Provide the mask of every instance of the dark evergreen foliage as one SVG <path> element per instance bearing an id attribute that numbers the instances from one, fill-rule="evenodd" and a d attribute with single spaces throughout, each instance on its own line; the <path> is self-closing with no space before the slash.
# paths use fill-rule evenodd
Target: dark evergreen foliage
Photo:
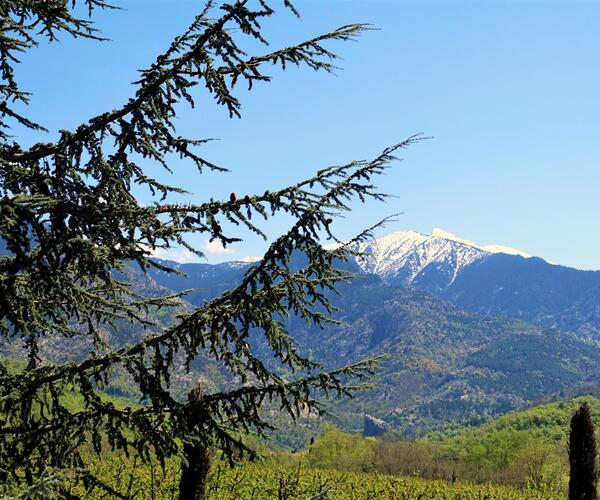
<path id="1" fill-rule="evenodd" d="M 31 49 L 43 38 L 51 42 L 66 34 L 102 40 L 90 21 L 74 17 L 77 4 L 86 4 L 91 17 L 96 9 L 111 7 L 101 0 L 55 0 L 46 2 L 17 0 L 1 3 L 3 37 L 0 41 L 0 63 L 2 67 L 0 134 L 0 234 L 9 254 L 0 258 L 0 332 L 5 342 L 22 342 L 29 356 L 25 369 L 15 371 L 0 363 L 0 484 L 9 489 L 32 484 L 53 471 L 73 470 L 87 482 L 95 481 L 85 469 L 80 449 L 89 442 L 97 452 L 106 446 L 149 459 L 153 455 L 160 459 L 182 453 L 182 443 L 198 442 L 222 450 L 229 458 L 246 449 L 239 433 L 269 429 L 259 410 L 264 401 L 275 401 L 293 418 L 306 411 L 321 412 L 324 408 L 314 395 L 352 395 L 377 366 L 374 358 L 324 373 L 318 364 L 304 357 L 283 324 L 290 312 L 315 325 L 326 326 L 333 308 L 325 294 L 352 276 L 334 264 L 350 256 L 353 241 L 329 252 L 322 247 L 320 235 L 336 240 L 330 229 L 334 216 L 349 209 L 351 200 L 385 199 L 370 180 L 388 167 L 395 151 L 415 141 L 413 137 L 368 160 L 320 169 L 314 177 L 274 192 L 234 195 L 225 199 L 185 205 L 169 201 L 183 189 L 161 183 L 149 174 L 155 164 L 169 171 L 171 158 L 179 157 L 195 165 L 199 172 L 226 170 L 199 153 L 206 140 L 179 136 L 174 122 L 179 104 L 193 105 L 208 94 L 232 116 L 240 116 L 240 103 L 233 92 L 236 84 L 270 81 L 263 67 L 296 65 L 331 72 L 336 56 L 322 45 L 328 41 L 353 39 L 369 26 L 349 25 L 297 45 L 261 55 L 247 56 L 234 37 L 249 37 L 264 42 L 260 23 L 275 13 L 267 1 L 208 4 L 183 34 L 148 68 L 141 71 L 134 95 L 121 107 L 94 117 L 73 131 L 61 130 L 58 141 L 25 148 L 7 133 L 13 123 L 41 131 L 43 127 L 20 112 L 28 97 L 13 74 L 18 54 Z M 153 250 L 179 245 L 201 255 L 187 240 L 191 234 L 202 234 L 227 246 L 241 239 L 222 228 L 234 225 L 263 235 L 258 221 L 285 213 L 296 220 L 291 229 L 273 242 L 261 261 L 248 269 L 239 285 L 178 318 L 175 323 L 133 345 L 115 348 L 104 342 L 98 328 L 126 320 L 136 324 L 150 324 L 148 312 L 177 305 L 179 296 L 149 297 L 136 293 L 118 272 L 129 261 L 144 269 L 172 270 L 150 257 Z M 179 401 L 169 389 L 170 372 L 177 355 L 188 364 L 202 351 L 214 358 L 240 383 L 236 388 L 204 395 L 200 402 Z M 83 362 L 54 365 L 39 359 L 39 340 L 51 336 L 86 337 L 93 341 L 93 354 Z M 117 408 L 99 395 L 115 368 L 128 371 L 146 402 L 141 408 Z M 274 355 L 293 374 L 285 378 L 264 365 L 248 341 L 250 330 L 261 330 Z M 130 193 L 134 185 L 148 190 L 155 202 L 144 205 Z M 68 391 L 81 397 L 84 410 L 69 409 L 62 396 Z M 292 253 L 305 253 L 307 265 L 296 271 L 289 266 Z M 205 416 L 190 426 L 191 405 Z"/>
<path id="2" fill-rule="evenodd" d="M 593 500 L 597 499 L 596 490 L 596 445 L 594 433 L 594 427 L 587 403 L 583 403 L 575 412 L 571 419 L 569 441 L 569 459 L 570 465 L 569 500 Z"/>

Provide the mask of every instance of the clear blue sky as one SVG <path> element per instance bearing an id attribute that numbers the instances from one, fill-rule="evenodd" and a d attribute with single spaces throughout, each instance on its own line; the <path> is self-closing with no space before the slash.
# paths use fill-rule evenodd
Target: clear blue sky
<path id="1" fill-rule="evenodd" d="M 194 191 L 196 201 L 235 192 L 260 192 L 299 180 L 326 165 L 374 156 L 384 147 L 420 131 L 435 138 L 411 148 L 381 182 L 384 190 L 397 196 L 385 205 L 360 206 L 348 219 L 336 224 L 343 238 L 391 213 L 404 212 L 386 231 L 412 229 L 426 233 L 438 226 L 479 243 L 496 243 L 516 247 L 558 263 L 583 268 L 600 269 L 600 2 L 502 2 L 298 1 L 302 21 L 282 10 L 264 26 L 274 49 L 351 22 L 369 22 L 381 29 L 364 35 L 358 43 L 331 44 L 344 59 L 337 77 L 293 68 L 283 74 L 275 70 L 273 83 L 258 86 L 251 94 L 241 90 L 243 119 L 231 120 L 207 98 L 193 112 L 183 108 L 179 122 L 183 134 L 221 139 L 206 148 L 206 156 L 231 168 L 230 174 L 196 177 L 189 166 L 178 164 L 174 181 Z M 196 1 L 114 1 L 127 10 L 98 14 L 98 24 L 112 41 L 104 44 L 64 39 L 62 45 L 42 46 L 24 57 L 18 74 L 33 95 L 30 113 L 53 131 L 72 128 L 91 115 L 116 107 L 130 95 L 137 68 L 145 67 L 190 20 L 203 3 Z M 210 262 L 260 254 L 266 245 L 252 236 L 230 254 L 208 253 Z M 272 236 L 285 230 L 285 219 L 269 225 Z M 26 141 L 55 139 L 55 135 L 29 136 Z"/>

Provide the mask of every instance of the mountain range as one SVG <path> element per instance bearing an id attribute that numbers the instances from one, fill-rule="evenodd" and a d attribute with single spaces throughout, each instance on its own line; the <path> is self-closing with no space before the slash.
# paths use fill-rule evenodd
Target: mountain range
<path id="1" fill-rule="evenodd" d="M 288 329 L 296 338 L 305 352 L 332 368 L 369 356 L 384 353 L 391 354 L 383 363 L 376 386 L 352 401 L 332 401 L 332 411 L 342 419 L 339 423 L 347 429 L 361 430 L 364 413 L 382 419 L 388 427 L 406 435 L 416 436 L 457 423 L 474 425 L 565 391 L 575 396 L 578 388 L 600 381 L 600 272 L 578 270 L 552 264 L 519 250 L 496 245 L 482 246 L 436 228 L 430 235 L 409 231 L 400 231 L 359 245 L 361 256 L 349 264 L 353 271 L 363 276 L 341 286 L 342 295 L 331 298 L 340 309 L 336 317 L 342 323 L 324 330 L 310 328 L 293 316 L 289 318 Z M 185 308 L 196 306 L 236 285 L 252 262 L 240 261 L 212 264 L 162 262 L 181 271 L 183 275 L 152 269 L 146 275 L 134 269 L 126 276 L 139 290 L 152 290 L 157 293 L 194 289 L 186 298 Z M 208 357 L 202 356 L 192 368 L 214 387 L 227 383 L 226 377 Z M 121 343 L 134 340 L 145 333 L 124 328 L 113 336 Z M 54 357 L 60 357 L 61 343 L 49 347 Z M 261 348 L 258 335 L 254 340 L 258 352 Z"/>
<path id="2" fill-rule="evenodd" d="M 433 229 L 431 236 L 412 231 L 400 231 L 360 245 L 358 249 L 364 254 L 356 260 L 356 271 L 362 274 L 378 276 L 386 285 L 425 291 L 444 299 L 467 311 L 488 315 L 503 316 L 535 324 L 545 328 L 558 328 L 592 340 L 600 340 L 600 271 L 584 271 L 549 263 L 538 257 L 532 257 L 522 251 L 498 245 L 480 246 L 440 229 Z M 150 276 L 168 289 L 181 290 L 192 287 L 199 288 L 187 298 L 194 305 L 234 285 L 251 263 L 242 261 L 228 262 L 214 265 L 206 264 L 180 264 L 164 261 L 188 274 L 189 278 L 155 271 Z"/>
<path id="3" fill-rule="evenodd" d="M 334 404 L 335 413 L 342 417 L 347 428 L 358 430 L 364 413 L 384 419 L 391 427 L 407 435 L 418 435 L 444 426 L 454 421 L 475 424 L 511 410 L 524 407 L 551 394 L 598 379 L 600 364 L 600 272 L 582 271 L 552 264 L 515 249 L 499 246 L 480 246 L 436 228 L 430 236 L 411 231 L 397 232 L 360 245 L 361 256 L 352 265 L 356 273 L 364 276 L 341 288 L 342 296 L 332 298 L 341 309 L 337 316 L 342 325 L 322 331 L 309 328 L 292 317 L 288 326 L 305 350 L 328 366 L 336 366 L 378 353 L 388 353 L 392 355 L 384 362 L 377 386 L 354 401 Z M 176 291 L 197 287 L 187 298 L 194 306 L 235 285 L 251 263 L 238 261 L 214 265 L 165 263 L 176 267 L 188 277 L 151 270 L 150 277 L 162 286 Z"/>

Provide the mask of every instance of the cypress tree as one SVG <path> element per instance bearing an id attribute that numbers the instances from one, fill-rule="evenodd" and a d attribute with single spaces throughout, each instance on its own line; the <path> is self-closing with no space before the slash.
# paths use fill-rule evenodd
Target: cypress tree
<path id="1" fill-rule="evenodd" d="M 322 237 L 338 241 L 332 231 L 334 217 L 350 209 L 351 200 L 386 199 L 371 180 L 389 167 L 395 151 L 417 140 L 413 137 L 385 150 L 374 158 L 327 167 L 297 184 L 262 193 L 243 193 L 218 200 L 204 192 L 205 202 L 181 204 L 172 200 L 185 190 L 162 182 L 152 175 L 157 166 L 169 172 L 171 160 L 176 157 L 196 167 L 198 174 L 227 170 L 200 152 L 207 139 L 179 136 L 175 118 L 182 105 L 194 105 L 209 96 L 232 117 L 241 117 L 241 104 L 234 92 L 242 81 L 248 86 L 271 81 L 265 67 L 306 66 L 317 71 L 334 72 L 336 55 L 325 46 L 327 42 L 352 40 L 370 27 L 354 23 L 282 49 L 247 55 L 238 44 L 249 38 L 266 44 L 261 23 L 275 14 L 269 0 L 259 0 L 252 8 L 246 0 L 217 5 L 210 0 L 181 35 L 141 73 L 131 97 L 119 107 L 93 117 L 73 130 L 60 130 L 57 140 L 25 146 L 8 132 L 15 123 L 40 133 L 47 129 L 25 115 L 29 96 L 14 72 L 20 53 L 35 49 L 42 39 L 55 43 L 61 34 L 103 41 L 92 21 L 95 11 L 112 7 L 103 0 L 2 1 L 2 36 L 0 42 L 0 242 L 8 250 L 0 259 L 0 335 L 4 344 L 21 345 L 27 362 L 16 369 L 0 358 L 0 489 L 10 492 L 31 488 L 46 474 L 71 471 L 90 487 L 99 483 L 87 469 L 81 452 L 85 444 L 98 452 L 105 448 L 136 453 L 144 460 L 182 456 L 186 470 L 205 471 L 209 450 L 217 449 L 231 459 L 241 453 L 254 454 L 239 436 L 250 431 L 262 435 L 270 427 L 260 410 L 267 401 L 280 406 L 292 419 L 307 411 L 321 413 L 325 408 L 316 395 L 353 395 L 377 366 L 377 358 L 327 371 L 303 354 L 282 320 L 292 313 L 319 327 L 329 325 L 334 310 L 327 295 L 353 276 L 335 264 L 353 255 L 353 243 L 368 238 L 369 230 L 331 251 L 321 246 Z M 266 237 L 261 227 L 273 216 L 284 214 L 294 219 L 290 229 L 272 242 L 261 261 L 250 266 L 239 285 L 165 325 L 152 325 L 152 312 L 180 305 L 180 294 L 158 297 L 139 293 L 125 277 L 127 266 L 178 272 L 151 257 L 158 250 L 178 246 L 202 256 L 189 237 L 199 235 L 226 247 L 240 241 L 244 229 Z M 225 388 L 200 395 L 193 391 L 187 401 L 179 399 L 169 386 L 176 359 L 188 367 L 201 354 L 217 361 L 233 382 Z M 55 339 L 86 339 L 92 347 L 86 360 L 59 363 L 40 357 L 40 341 Z M 135 384 L 144 402 L 143 406 L 118 408 L 101 395 L 115 373 L 126 373 Z M 105 342 L 101 329 L 126 323 L 150 332 L 132 344 L 113 345 Z M 285 378 L 263 362 L 248 334 L 260 331 L 274 359 L 287 368 Z M 202 496 L 203 484 L 191 484 L 185 471 L 180 491 Z M 147 191 L 153 202 L 144 204 L 130 192 L 134 185 Z M 300 272 L 290 266 L 291 255 L 304 254 L 307 263 Z M 75 410 L 65 402 L 64 393 L 75 394 L 84 406 Z M 78 18 L 77 5 L 85 5 L 90 17 Z M 289 0 L 283 0 L 286 8 L 297 14 Z"/>
<path id="2" fill-rule="evenodd" d="M 594 500 L 597 498 L 596 491 L 596 445 L 594 433 L 594 427 L 588 406 L 585 402 L 573 413 L 570 424 L 569 451 L 570 472 L 569 489 L 569 500 Z"/>

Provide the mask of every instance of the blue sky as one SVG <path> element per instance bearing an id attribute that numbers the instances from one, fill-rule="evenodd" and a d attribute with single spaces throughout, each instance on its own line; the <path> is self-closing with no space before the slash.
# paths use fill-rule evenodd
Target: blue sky
<path id="1" fill-rule="evenodd" d="M 403 152 L 403 160 L 379 181 L 384 191 L 397 195 L 386 204 L 357 205 L 356 210 L 335 226 L 344 238 L 394 212 L 404 213 L 383 232 L 411 229 L 427 233 L 438 226 L 481 244 L 494 243 L 515 247 L 557 263 L 588 269 L 600 269 L 600 64 L 600 2 L 504 2 L 298 1 L 302 21 L 283 10 L 264 25 L 272 46 L 260 52 L 293 43 L 348 23 L 367 21 L 380 29 L 365 34 L 357 43 L 330 44 L 344 59 L 337 77 L 293 68 L 283 73 L 273 69 L 274 82 L 238 93 L 243 102 L 242 119 L 231 120 L 207 98 L 194 110 L 182 109 L 179 121 L 182 134 L 220 139 L 205 148 L 205 156 L 232 169 L 229 174 L 196 176 L 189 165 L 177 164 L 173 181 L 191 189 L 195 202 L 235 192 L 260 192 L 297 181 L 324 166 L 377 155 L 383 148 L 417 132 L 434 137 Z M 130 95 L 137 68 L 146 67 L 189 22 L 202 1 L 114 1 L 126 10 L 97 15 L 98 24 L 112 41 L 102 44 L 65 38 L 60 45 L 44 45 L 24 56 L 18 75 L 33 95 L 29 113 L 52 131 L 71 129 L 94 114 L 119 106 Z M 231 253 L 206 252 L 210 262 L 261 254 L 266 244 L 251 235 Z M 284 231 L 288 221 L 281 219 L 268 225 L 272 237 Z M 56 133 L 35 136 L 23 132 L 25 142 L 54 140 Z"/>

